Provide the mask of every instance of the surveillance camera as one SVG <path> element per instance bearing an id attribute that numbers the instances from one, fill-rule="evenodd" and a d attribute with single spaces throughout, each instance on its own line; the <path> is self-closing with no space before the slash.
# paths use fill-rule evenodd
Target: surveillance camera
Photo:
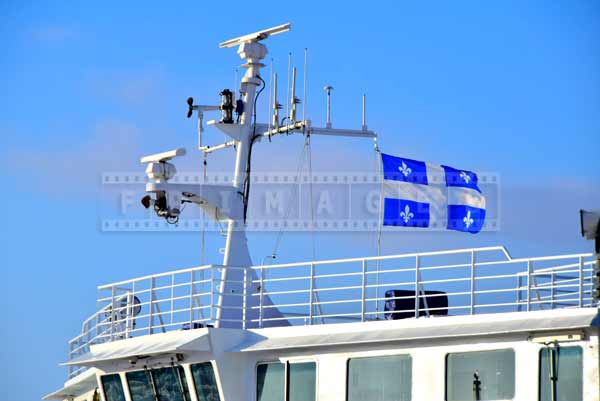
<path id="1" fill-rule="evenodd" d="M 145 195 L 141 200 L 141 204 L 147 209 L 154 203 L 150 195 Z"/>
<path id="2" fill-rule="evenodd" d="M 580 219 L 582 236 L 588 239 L 595 239 L 595 249 L 596 253 L 600 254 L 600 211 L 590 211 L 580 210 Z"/>
<path id="3" fill-rule="evenodd" d="M 173 224 L 178 222 L 180 213 L 180 209 L 173 207 L 169 207 L 166 191 L 159 191 L 155 193 L 155 199 L 152 199 L 151 195 L 146 195 L 141 199 L 141 203 L 147 210 L 151 205 L 158 216 L 166 219 L 168 223 Z"/>

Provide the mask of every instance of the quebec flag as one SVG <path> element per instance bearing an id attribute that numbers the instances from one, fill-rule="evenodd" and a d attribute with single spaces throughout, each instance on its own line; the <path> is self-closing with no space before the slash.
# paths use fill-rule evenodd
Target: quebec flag
<path id="1" fill-rule="evenodd" d="M 448 166 L 434 164 L 382 154 L 383 174 L 383 193 L 384 201 L 383 224 L 389 226 L 413 227 L 447 229 L 475 233 L 480 232 L 484 224 L 486 211 L 485 200 L 478 185 L 478 177 L 474 172 L 456 169 Z"/>

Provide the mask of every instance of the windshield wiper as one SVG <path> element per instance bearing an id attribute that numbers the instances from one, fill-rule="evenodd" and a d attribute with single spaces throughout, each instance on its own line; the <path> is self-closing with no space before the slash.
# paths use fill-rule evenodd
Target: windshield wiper
<path id="1" fill-rule="evenodd" d="M 153 377 L 153 376 L 146 366 L 144 366 L 144 370 L 148 379 L 152 391 L 153 397 L 155 401 L 160 401 L 159 395 L 158 395 Z"/>
<path id="2" fill-rule="evenodd" d="M 172 369 L 175 371 L 178 381 L 180 392 L 182 396 L 183 401 L 188 401 L 185 389 L 183 385 L 183 380 L 181 376 L 181 373 L 178 365 L 177 368 L 173 362 L 171 362 Z"/>

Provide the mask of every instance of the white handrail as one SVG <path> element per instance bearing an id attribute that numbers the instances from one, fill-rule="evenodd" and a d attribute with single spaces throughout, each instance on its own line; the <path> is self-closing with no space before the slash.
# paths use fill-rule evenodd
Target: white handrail
<path id="1" fill-rule="evenodd" d="M 91 345 L 151 333 L 216 325 L 217 308 L 240 311 L 239 317 L 226 322 L 245 328 L 290 324 L 317 324 L 331 320 L 362 321 L 406 315 L 416 317 L 433 314 L 469 314 L 502 312 L 508 310 L 530 310 L 597 306 L 597 300 L 593 298 L 595 264 L 591 254 L 576 254 L 514 259 L 503 246 L 488 247 L 356 258 L 301 262 L 245 267 L 227 267 L 220 265 L 205 265 L 145 276 L 98 286 L 99 311 L 83 321 L 81 333 L 69 341 L 70 359 L 89 351 Z M 245 281 L 235 281 L 243 290 L 243 294 L 222 294 L 219 290 L 226 269 L 244 270 Z M 229 295 L 240 300 L 238 305 L 220 306 L 219 299 Z M 409 290 L 400 296 L 385 296 L 390 289 Z M 71 366 L 69 378 L 80 373 L 85 369 Z M 278 309 L 283 316 L 271 317 L 264 311 Z M 399 300 L 403 306 L 394 308 L 381 306 Z M 264 297 L 270 297 L 273 304 L 265 304 Z M 445 300 L 446 304 L 436 304 L 437 300 Z M 379 296 L 378 289 L 383 289 L 384 296 Z M 380 268 L 373 270 L 375 261 Z M 438 293 L 428 293 L 433 288 Z"/>

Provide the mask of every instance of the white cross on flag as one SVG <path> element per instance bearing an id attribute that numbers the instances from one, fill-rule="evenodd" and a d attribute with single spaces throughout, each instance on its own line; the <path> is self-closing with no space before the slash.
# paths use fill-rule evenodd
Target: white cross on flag
<path id="1" fill-rule="evenodd" d="M 448 166 L 440 165 L 382 154 L 383 174 L 383 193 L 384 201 L 383 224 L 389 226 L 432 228 L 442 228 L 473 233 L 477 233 L 483 228 L 486 212 L 485 199 L 478 185 L 478 176 L 474 172 L 456 169 Z"/>

